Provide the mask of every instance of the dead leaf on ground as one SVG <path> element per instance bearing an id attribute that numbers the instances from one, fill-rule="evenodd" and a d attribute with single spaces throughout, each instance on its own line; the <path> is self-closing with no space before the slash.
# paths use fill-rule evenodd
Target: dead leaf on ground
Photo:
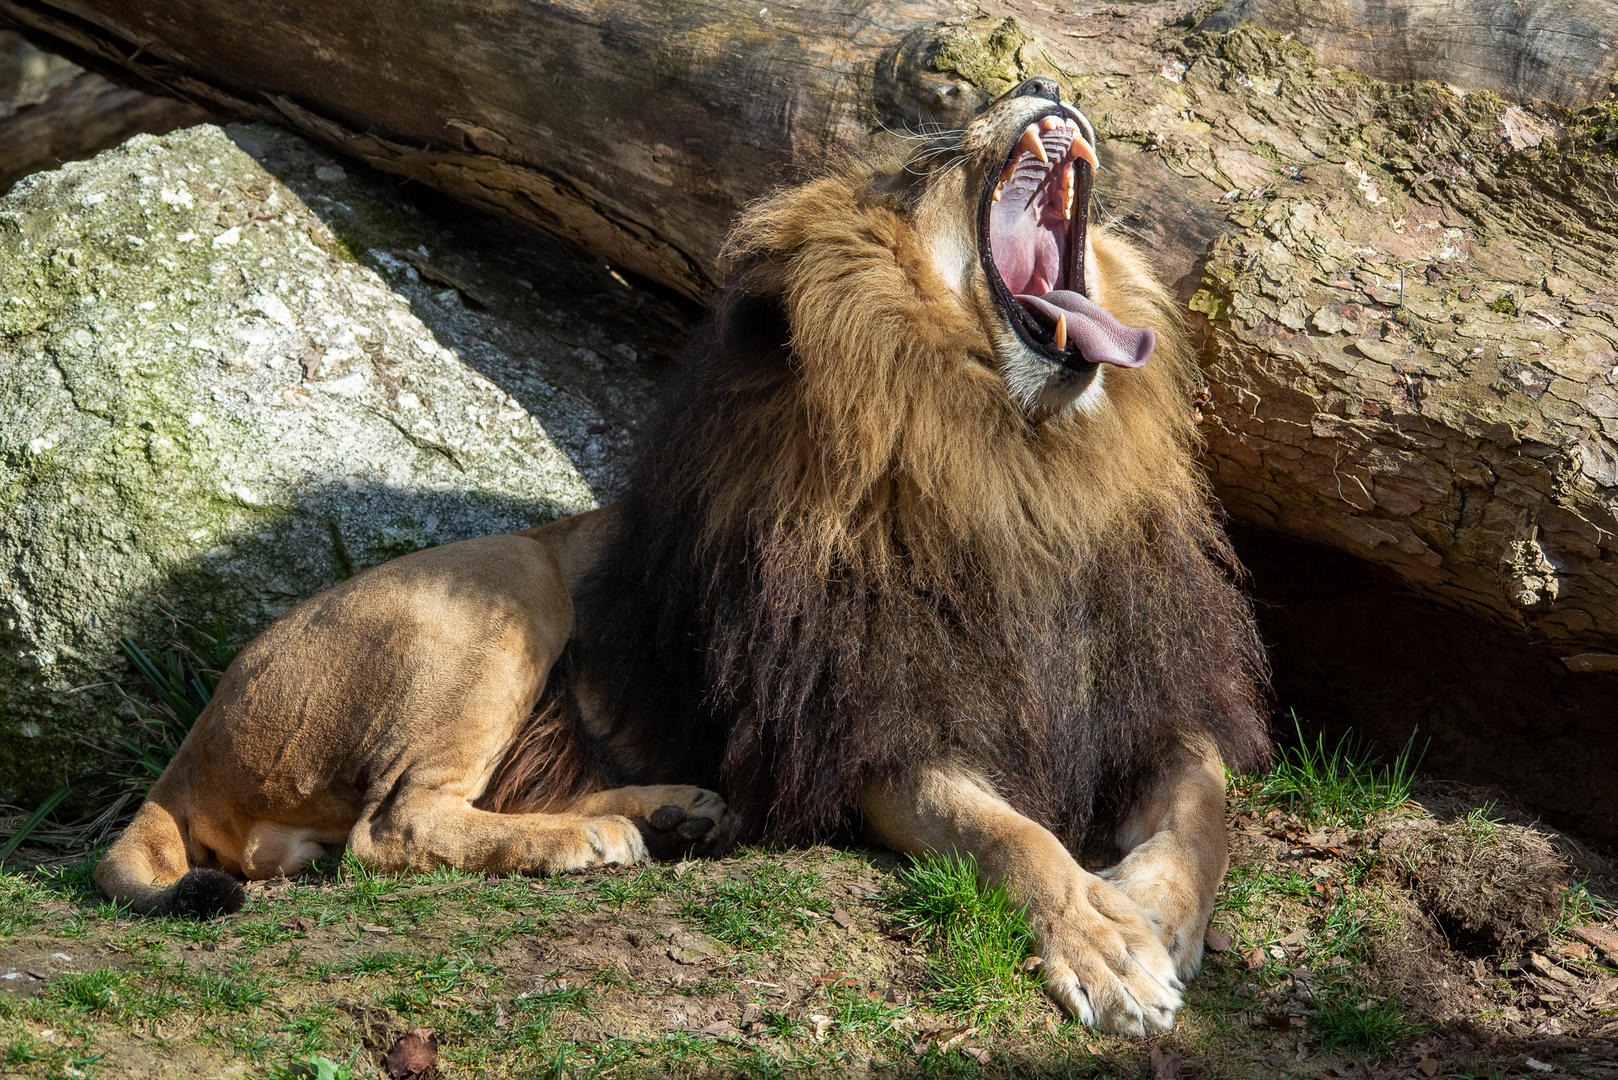
<path id="1" fill-rule="evenodd" d="M 396 1080 L 421 1073 L 435 1064 L 437 1055 L 437 1040 L 432 1028 L 418 1027 L 401 1037 L 385 1055 L 384 1064 L 390 1077 Z"/>
<path id="2" fill-rule="evenodd" d="M 1179 1080 L 1184 1058 L 1179 1052 L 1164 1051 L 1161 1047 L 1153 1046 L 1150 1052 L 1150 1061 L 1153 1071 L 1153 1080 Z"/>
<path id="3" fill-rule="evenodd" d="M 1205 945 L 1211 952 L 1226 952 L 1232 947 L 1233 939 L 1231 934 L 1210 927 L 1205 934 Z"/>
<path id="4" fill-rule="evenodd" d="M 1244 955 L 1246 969 L 1250 971 L 1258 968 L 1264 965 L 1267 958 L 1263 947 L 1256 946 Z"/>
<path id="5" fill-rule="evenodd" d="M 990 1059 L 990 1052 L 984 1048 L 972 1047 L 968 1046 L 963 1048 L 963 1053 L 974 1060 L 981 1065 L 987 1065 Z"/>
<path id="6" fill-rule="evenodd" d="M 1423 1059 L 1417 1064 L 1417 1068 L 1424 1076 L 1433 1077 L 1439 1069 L 1439 1062 L 1434 1058 L 1429 1056 Z"/>
<path id="7" fill-rule="evenodd" d="M 834 906 L 831 915 L 832 920 L 841 928 L 846 929 L 852 926 L 853 920 L 846 910 L 839 906 Z"/>

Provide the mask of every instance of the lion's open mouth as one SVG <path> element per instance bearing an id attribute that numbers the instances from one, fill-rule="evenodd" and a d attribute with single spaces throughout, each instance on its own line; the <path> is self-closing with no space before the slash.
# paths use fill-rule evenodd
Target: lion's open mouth
<path id="1" fill-rule="evenodd" d="M 1023 128 L 998 174 L 990 177 L 983 196 L 980 226 L 982 259 L 997 301 L 1025 344 L 1054 362 L 1080 369 L 1104 362 L 1126 367 L 1143 367 L 1156 344 L 1151 330 L 1125 327 L 1089 298 L 1085 285 L 1085 235 L 1096 161 L 1094 150 L 1072 118 L 1052 112 Z"/>

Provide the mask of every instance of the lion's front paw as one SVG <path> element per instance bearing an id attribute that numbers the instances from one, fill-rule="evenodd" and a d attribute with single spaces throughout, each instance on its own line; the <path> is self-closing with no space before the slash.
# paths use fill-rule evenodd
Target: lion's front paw
<path id="1" fill-rule="evenodd" d="M 707 857 L 725 854 L 734 844 L 737 822 L 722 798 L 712 791 L 694 787 L 670 785 L 659 789 L 659 797 L 667 800 L 644 816 L 633 819 L 654 858 L 674 858 L 688 854 Z"/>
<path id="2" fill-rule="evenodd" d="M 646 859 L 649 851 L 640 831 L 629 819 L 613 815 L 590 818 L 575 826 L 566 828 L 547 845 L 550 849 L 538 868 L 545 873 L 566 873 L 604 865 L 633 865 Z"/>
<path id="3" fill-rule="evenodd" d="M 1141 1036 L 1170 1029 L 1182 1000 L 1184 985 L 1176 975 L 1175 964 L 1159 940 L 1151 915 L 1115 887 L 1075 868 L 1076 874 L 1064 890 L 1064 895 L 1030 907 L 1047 992 L 1080 1022 L 1108 1033 Z"/>

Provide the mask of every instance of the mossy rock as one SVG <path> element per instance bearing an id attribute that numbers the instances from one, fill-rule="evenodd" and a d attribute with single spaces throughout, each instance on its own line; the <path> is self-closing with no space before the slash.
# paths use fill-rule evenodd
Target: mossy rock
<path id="1" fill-rule="evenodd" d="M 92 161 L 27 178 L 0 201 L 0 629 L 0 802 L 32 803 L 99 760 L 89 749 L 129 717 L 113 685 L 130 677 L 115 642 L 125 633 L 159 646 L 172 634 L 163 612 L 210 623 L 217 616 L 239 644 L 298 601 L 369 565 L 427 545 L 528 526 L 596 505 L 592 485 L 575 465 L 587 433 L 632 425 L 558 389 L 544 423 L 457 353 L 488 359 L 521 333 L 468 312 L 456 290 L 428 284 L 387 249 L 411 243 L 398 211 L 319 152 L 284 132 L 203 126 L 157 138 L 142 135 Z M 266 159 L 331 193 L 307 200 L 264 167 Z M 603 364 L 575 341 L 550 345 Z M 337 219 L 366 226 L 332 232 Z"/>

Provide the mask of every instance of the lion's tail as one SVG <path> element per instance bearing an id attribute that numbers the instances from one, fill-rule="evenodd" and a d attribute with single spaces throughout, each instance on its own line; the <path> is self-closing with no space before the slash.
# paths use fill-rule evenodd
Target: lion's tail
<path id="1" fill-rule="evenodd" d="M 237 911 L 245 901 L 244 887 L 236 878 L 220 870 L 190 866 L 185 838 L 184 799 L 167 774 L 159 779 L 131 822 L 97 866 L 93 877 L 101 891 L 116 902 L 127 904 L 136 913 L 204 918 Z"/>

